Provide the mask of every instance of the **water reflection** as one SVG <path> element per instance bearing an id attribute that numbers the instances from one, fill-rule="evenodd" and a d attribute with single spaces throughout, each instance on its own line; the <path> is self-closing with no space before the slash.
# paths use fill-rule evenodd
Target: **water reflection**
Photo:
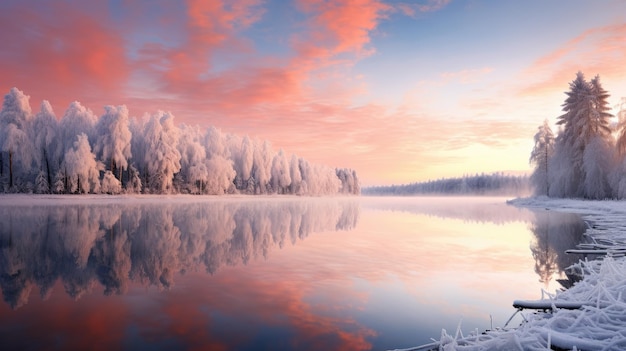
<path id="1" fill-rule="evenodd" d="M 425 197 L 370 197 L 364 199 L 365 208 L 407 212 L 417 214 L 423 214 L 440 218 L 447 218 L 458 219 L 469 222 L 503 224 L 513 222 L 526 221 L 530 222 L 534 217 L 531 211 L 507 205 L 506 202 L 507 198 L 501 197 L 460 197 L 456 196 L 442 197 Z"/>
<path id="2" fill-rule="evenodd" d="M 552 211 L 538 211 L 533 213 L 536 218 L 529 226 L 535 238 L 530 247 L 535 263 L 534 271 L 539 275 L 539 281 L 547 285 L 553 278 L 562 276 L 565 269 L 580 260 L 581 256 L 566 254 L 565 250 L 574 248 L 581 242 L 586 226 L 584 222 L 579 215 L 563 213 L 555 213 Z"/>
<path id="3" fill-rule="evenodd" d="M 131 281 L 163 289 L 173 286 L 176 274 L 203 269 L 212 274 L 223 266 L 246 264 L 251 260 L 267 258 L 272 249 L 296 242 L 315 232 L 353 229 L 360 213 L 356 201 L 327 201 L 321 200 L 225 201 L 179 204 L 89 205 L 75 204 L 55 206 L 0 206 L 2 221 L 0 225 L 0 286 L 5 302 L 15 309 L 27 303 L 32 290 L 38 290 L 43 299 L 48 298 L 55 283 L 61 281 L 65 292 L 76 300 L 97 286 L 102 286 L 106 295 L 126 293 Z"/>
<path id="4" fill-rule="evenodd" d="M 532 268 L 536 267 L 544 281 L 567 265 L 569 258 L 560 252 L 575 245 L 581 236 L 573 216 L 556 213 L 536 213 L 506 205 L 503 198 L 362 198 L 358 199 L 226 198 L 199 201 L 174 197 L 161 204 L 135 203 L 125 198 L 95 206 L 77 198 L 35 207 L 8 201 L 0 202 L 0 287 L 6 303 L 0 303 L 0 336 L 6 349 L 93 349 L 96 343 L 103 349 L 367 350 L 408 347 L 426 343 L 443 329 L 454 330 L 462 318 L 464 331 L 489 329 L 491 314 L 496 327 L 503 324 L 512 312 L 511 300 L 537 298 L 542 286 Z"/>

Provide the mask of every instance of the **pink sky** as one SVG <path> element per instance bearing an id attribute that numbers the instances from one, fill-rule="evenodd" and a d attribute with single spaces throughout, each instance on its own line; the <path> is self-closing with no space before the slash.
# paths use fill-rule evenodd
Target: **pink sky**
<path id="1" fill-rule="evenodd" d="M 626 2 L 615 0 L 596 2 L 577 0 L 537 1 L 425 0 L 421 1 L 329 0 L 265 1 L 261 0 L 221 1 L 72 1 L 52 2 L 5 0 L 0 5 L 0 92 L 15 86 L 27 93 L 35 112 L 44 98 L 51 102 L 59 118 L 74 99 L 101 115 L 104 106 L 126 104 L 134 117 L 161 109 L 173 112 L 178 123 L 215 126 L 227 132 L 269 140 L 273 147 L 330 166 L 356 168 L 363 185 L 402 183 L 493 171 L 526 172 L 535 129 L 546 117 L 554 124 L 569 83 L 580 69 L 590 78 L 599 73 L 614 105 L 626 94 Z"/>

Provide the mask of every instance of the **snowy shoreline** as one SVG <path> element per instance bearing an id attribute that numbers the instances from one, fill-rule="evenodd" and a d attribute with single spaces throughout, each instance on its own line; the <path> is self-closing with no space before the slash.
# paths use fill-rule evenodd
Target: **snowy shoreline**
<path id="1" fill-rule="evenodd" d="M 580 214 L 585 221 L 590 225 L 584 234 L 589 240 L 608 248 L 609 255 L 601 259 L 581 261 L 571 267 L 583 273 L 583 278 L 568 290 L 547 294 L 544 301 L 564 303 L 580 303 L 584 306 L 579 309 L 558 309 L 553 306 L 553 311 L 535 313 L 531 310 L 525 310 L 520 312 L 526 321 L 514 329 L 497 329 L 480 333 L 476 331 L 465 337 L 459 328 L 452 336 L 443 330 L 439 341 L 427 345 L 395 351 L 424 350 L 464 350 L 468 351 L 481 350 L 545 350 L 554 347 L 558 349 L 589 350 L 622 350 L 626 348 L 626 297 L 622 294 L 626 289 L 626 261 L 619 249 L 626 249 L 626 201 L 604 200 L 557 199 L 545 197 L 517 198 L 506 203 L 518 207 Z"/>

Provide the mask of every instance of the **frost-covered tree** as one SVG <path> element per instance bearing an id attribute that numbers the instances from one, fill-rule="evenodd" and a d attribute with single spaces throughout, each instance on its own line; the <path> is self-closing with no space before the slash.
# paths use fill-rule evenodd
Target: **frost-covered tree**
<path id="1" fill-rule="evenodd" d="M 585 149 L 583 157 L 584 171 L 584 175 L 583 193 L 586 198 L 597 199 L 604 199 L 612 197 L 612 190 L 610 186 L 609 179 L 610 173 L 613 169 L 614 165 L 614 148 L 599 136 L 591 140 Z"/>
<path id="2" fill-rule="evenodd" d="M 224 137 L 222 141 L 226 144 L 226 148 L 231 159 L 236 173 L 234 184 L 237 190 L 241 192 L 250 194 L 254 193 L 254 180 L 252 175 L 252 171 L 254 164 L 254 152 L 257 145 L 246 135 L 242 138 L 236 135 L 229 134 Z"/>
<path id="3" fill-rule="evenodd" d="M 210 158 L 214 155 L 217 155 L 230 160 L 230 155 L 228 151 L 225 146 L 225 137 L 224 133 L 220 130 L 213 126 L 208 128 L 205 134 L 203 143 L 205 147 L 207 156 Z"/>
<path id="4" fill-rule="evenodd" d="M 61 157 L 71 148 L 72 148 L 77 137 L 81 133 L 86 135 L 91 146 L 95 135 L 95 127 L 97 120 L 96 115 L 89 109 L 80 104 L 78 101 L 73 101 L 70 105 L 61 119 L 59 123 L 60 139 L 63 143 L 63 147 L 61 149 Z"/>
<path id="5" fill-rule="evenodd" d="M 600 82 L 600 78 L 597 74 L 590 82 L 591 102 L 591 110 L 590 123 L 592 131 L 592 137 L 588 142 L 583 155 L 583 169 L 585 181 L 583 191 L 585 197 L 596 199 L 604 199 L 612 196 L 612 190 L 610 186 L 610 174 L 613 172 L 616 165 L 615 152 L 615 142 L 610 124 L 610 120 L 614 116 L 609 112 L 610 110 L 608 99 L 610 95 L 602 86 Z"/>
<path id="6" fill-rule="evenodd" d="M 129 180 L 126 184 L 126 192 L 131 193 L 139 193 L 142 191 L 142 187 L 143 187 L 139 171 L 132 165 L 130 165 L 128 170 L 129 176 Z"/>
<path id="7" fill-rule="evenodd" d="M 619 104 L 615 107 L 619 109 L 617 115 L 617 120 L 618 118 L 617 124 L 615 128 L 617 132 L 617 136 L 616 145 L 618 155 L 622 156 L 626 156 L 626 97 L 621 97 Z"/>
<path id="8" fill-rule="evenodd" d="M 589 117 L 591 113 L 590 98 L 590 88 L 582 72 L 578 72 L 575 80 L 570 83 L 570 90 L 566 92 L 567 98 L 562 106 L 565 113 L 558 117 L 557 125 L 562 127 L 556 139 L 554 160 L 555 164 L 554 171 L 549 175 L 553 178 L 550 182 L 554 185 L 550 194 L 558 197 L 581 196 L 581 186 L 583 182 L 583 155 L 589 131 Z"/>
<path id="9" fill-rule="evenodd" d="M 106 170 L 104 174 L 101 184 L 101 192 L 108 194 L 117 194 L 121 193 L 122 189 L 121 183 L 113 174 L 110 170 Z"/>
<path id="10" fill-rule="evenodd" d="M 207 167 L 209 175 L 205 190 L 207 194 L 218 195 L 228 193 L 233 184 L 236 173 L 232 165 L 232 161 L 228 160 L 222 156 L 218 155 L 213 155 L 207 162 Z"/>
<path id="11" fill-rule="evenodd" d="M 40 112 L 33 118 L 27 96 L 14 87 L 6 96 L 0 114 L 0 182 L 4 191 L 71 193 L 135 193 L 143 191 L 151 193 L 172 193 L 183 192 L 205 194 L 242 193 L 247 194 L 288 193 L 303 195 L 320 195 L 340 192 L 357 193 L 356 172 L 345 169 L 337 170 L 308 162 L 295 156 L 288 158 L 284 151 L 274 152 L 268 142 L 225 133 L 212 126 L 203 133 L 198 127 L 176 126 L 171 113 L 157 112 L 151 116 L 146 114 L 143 119 L 129 118 L 129 110 L 124 106 L 106 106 L 104 114 L 99 118 L 89 109 L 78 102 L 71 103 L 58 123 L 49 102 L 43 101 Z"/>
<path id="12" fill-rule="evenodd" d="M 253 164 L 253 175 L 255 182 L 255 194 L 264 194 L 268 192 L 268 187 L 271 176 L 272 152 L 269 142 L 265 141 L 259 146 L 259 142 L 255 142 L 255 146 Z"/>
<path id="13" fill-rule="evenodd" d="M 0 169 L 4 167 L 4 157 L 7 156 L 9 176 L 9 187 L 13 189 L 15 172 L 24 177 L 31 171 L 32 163 L 34 161 L 33 154 L 34 147 L 31 132 L 32 124 L 32 111 L 29 102 L 29 97 L 17 88 L 13 88 L 4 97 L 2 109 L 0 112 L 0 146 L 2 153 L 2 162 Z"/>
<path id="14" fill-rule="evenodd" d="M 151 117 L 145 127 L 144 133 L 145 151 L 145 162 L 148 175 L 149 188 L 158 193 L 171 193 L 174 191 L 173 184 L 174 175 L 180 171 L 180 163 L 181 155 L 177 148 L 179 132 L 173 121 L 174 117 L 172 114 L 160 111 Z"/>
<path id="15" fill-rule="evenodd" d="M 590 82 L 591 104 L 592 106 L 590 120 L 590 125 L 593 130 L 592 137 L 600 137 L 612 143 L 611 135 L 612 137 L 612 130 L 610 126 L 610 119 L 614 117 L 609 111 L 611 110 L 608 100 L 610 94 L 601 86 L 599 75 L 596 75 Z"/>
<path id="16" fill-rule="evenodd" d="M 600 164 L 592 160 L 592 156 L 584 157 L 586 148 L 592 141 L 596 144 L 593 151 L 586 152 L 590 155 L 600 149 L 607 150 L 614 148 L 609 121 L 612 115 L 608 113 L 608 93 L 603 89 L 597 76 L 590 82 L 586 81 L 582 72 L 578 72 L 575 80 L 570 83 L 570 90 L 566 93 L 567 97 L 563 105 L 564 114 L 559 116 L 557 124 L 563 126 L 556 139 L 554 156 L 551 167 L 553 171 L 550 175 L 552 185 L 550 194 L 562 197 L 595 197 L 599 193 L 588 186 L 597 180 L 585 178 L 598 173 L 597 167 L 611 167 L 612 162 L 604 162 Z M 602 169 L 601 174 L 609 174 L 611 169 Z M 605 145 L 597 145 L 601 143 Z"/>
<path id="17" fill-rule="evenodd" d="M 322 195 L 337 194 L 341 187 L 341 182 L 336 175 L 335 169 L 322 165 L 309 163 L 308 161 L 301 159 L 300 166 L 302 177 L 303 179 L 302 184 L 305 188 L 304 190 L 306 194 L 313 195 Z"/>
<path id="18" fill-rule="evenodd" d="M 344 168 L 336 168 L 336 174 L 341 183 L 341 186 L 339 192 L 343 194 L 360 194 L 360 187 L 358 178 L 355 171 L 350 169 Z"/>
<path id="19" fill-rule="evenodd" d="M 64 167 L 67 172 L 66 176 L 68 180 L 68 190 L 72 193 L 100 193 L 100 173 L 104 168 L 102 164 L 96 160 L 95 156 L 92 152 L 89 144 L 87 135 L 82 133 L 78 135 L 73 147 L 66 152 L 64 159 Z"/>
<path id="20" fill-rule="evenodd" d="M 53 176 L 58 170 L 58 162 L 54 159 L 58 154 L 59 143 L 58 124 L 56 117 L 50 104 L 46 99 L 41 104 L 40 112 L 35 115 L 33 131 L 34 133 L 34 142 L 35 154 L 39 156 L 40 167 L 43 172 L 38 173 L 44 175 L 44 179 L 37 179 L 37 188 L 41 191 L 43 184 L 40 184 L 41 181 L 46 181 L 48 190 L 51 188 Z"/>
<path id="21" fill-rule="evenodd" d="M 186 190 L 195 193 L 203 193 L 207 183 L 209 175 L 208 169 L 206 164 L 207 160 L 206 151 L 202 143 L 203 136 L 197 127 L 192 127 L 182 124 L 180 130 L 181 133 L 178 144 L 178 148 L 181 155 L 181 177 L 185 183 Z"/>
<path id="22" fill-rule="evenodd" d="M 46 194 L 50 192 L 50 181 L 48 181 L 46 173 L 42 170 L 38 174 L 35 180 L 35 193 L 42 194 Z"/>
<path id="23" fill-rule="evenodd" d="M 281 148 L 278 153 L 274 157 L 272 161 L 271 176 L 271 182 L 272 190 L 277 193 L 288 193 L 288 188 L 291 184 L 291 178 L 290 173 L 289 164 L 283 150 Z"/>
<path id="24" fill-rule="evenodd" d="M 535 194 L 542 195 L 548 195 L 550 192 L 549 171 L 550 171 L 549 161 L 554 152 L 554 144 L 555 142 L 553 133 L 546 119 L 542 125 L 538 127 L 538 130 L 534 137 L 535 144 L 530 157 L 530 163 L 535 165 L 530 179 L 535 190 Z"/>
<path id="25" fill-rule="evenodd" d="M 122 182 L 122 172 L 128 168 L 128 162 L 131 157 L 131 143 L 132 135 L 129 126 L 129 113 L 126 105 L 116 106 L 105 106 L 105 113 L 99 119 L 95 127 L 97 136 L 94 151 L 99 158 L 119 181 Z"/>
<path id="26" fill-rule="evenodd" d="M 235 187 L 234 182 L 236 175 L 230 153 L 226 145 L 227 137 L 218 129 L 214 127 L 210 127 L 207 131 L 204 137 L 204 144 L 206 152 L 208 158 L 207 165 L 209 175 L 206 187 L 206 193 L 217 195 L 229 193 L 231 188 Z"/>
<path id="27" fill-rule="evenodd" d="M 300 195 L 302 194 L 301 187 L 302 180 L 302 176 L 299 165 L 299 160 L 297 156 L 293 154 L 290 160 L 289 166 L 291 182 L 290 187 L 290 193 Z"/>

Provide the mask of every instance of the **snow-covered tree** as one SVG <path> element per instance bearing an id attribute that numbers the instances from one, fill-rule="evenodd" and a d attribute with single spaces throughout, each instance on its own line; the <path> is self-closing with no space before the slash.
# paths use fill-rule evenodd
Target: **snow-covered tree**
<path id="1" fill-rule="evenodd" d="M 64 160 L 64 167 L 67 172 L 66 176 L 68 180 L 68 190 L 73 193 L 100 193 L 100 181 L 99 177 L 100 173 L 104 168 L 102 164 L 96 160 L 95 156 L 92 152 L 89 143 L 87 135 L 83 133 L 78 135 L 73 147 L 66 152 Z"/>
<path id="2" fill-rule="evenodd" d="M 556 139 L 554 156 L 551 167 L 554 171 L 550 174 L 551 195 L 563 197 L 593 197 L 597 196 L 587 192 L 591 190 L 588 185 L 596 180 L 585 178 L 597 173 L 596 166 L 611 167 L 612 162 L 604 162 L 600 164 L 591 161 L 590 155 L 586 158 L 588 163 L 585 165 L 585 150 L 592 141 L 597 144 L 601 143 L 605 145 L 595 145 L 596 149 L 608 150 L 613 148 L 613 142 L 609 120 L 612 116 L 608 111 L 608 93 L 602 88 L 598 75 L 590 82 L 586 81 L 582 72 L 578 72 L 575 80 L 570 83 L 570 90 L 566 93 L 567 97 L 563 105 L 564 114 L 559 116 L 557 124 L 563 126 Z M 601 173 L 606 174 L 610 173 L 611 169 L 603 169 Z M 594 154 L 595 150 L 587 153 Z"/>
<path id="3" fill-rule="evenodd" d="M 225 146 L 225 137 L 224 133 L 220 130 L 213 126 L 208 128 L 205 134 L 204 141 L 203 143 L 205 147 L 207 156 L 210 158 L 214 155 L 218 155 L 229 160 L 231 156 Z"/>
<path id="4" fill-rule="evenodd" d="M 45 172 L 44 171 L 40 171 L 37 176 L 35 182 L 35 192 L 39 194 L 45 194 L 50 192 L 50 183 L 47 178 L 48 178 Z"/>
<path id="5" fill-rule="evenodd" d="M 58 122 L 49 102 L 43 100 L 40 112 L 33 118 L 28 97 L 14 87 L 5 97 L 0 116 L 0 191 L 72 193 L 103 192 L 107 193 L 136 192 L 172 193 L 185 192 L 208 194 L 241 193 L 250 194 L 283 193 L 320 195 L 340 192 L 357 193 L 356 172 L 345 169 L 337 170 L 308 162 L 293 155 L 289 160 L 284 151 L 274 152 L 268 142 L 225 133 L 212 126 L 203 133 L 198 127 L 176 126 L 171 113 L 157 112 L 151 116 L 146 114 L 143 119 L 129 118 L 129 110 L 124 106 L 105 106 L 103 115 L 99 118 L 89 109 L 78 102 L 72 102 Z"/>
<path id="6" fill-rule="evenodd" d="M 102 193 L 111 194 L 117 194 L 121 193 L 122 189 L 121 183 L 113 174 L 110 170 L 106 170 L 104 174 L 101 184 L 101 189 L 100 189 Z"/>
<path id="7" fill-rule="evenodd" d="M 555 171 L 550 175 L 555 178 L 549 182 L 559 187 L 553 186 L 551 195 L 559 197 L 582 196 L 583 172 L 582 174 L 584 148 L 591 136 L 589 132 L 591 131 L 589 120 L 591 114 L 590 87 L 586 81 L 582 72 L 578 72 L 575 80 L 570 83 L 570 90 L 566 92 L 567 98 L 562 106 L 565 113 L 558 117 L 557 125 L 562 127 L 556 139 L 554 160 L 557 167 L 552 167 Z"/>
<path id="8" fill-rule="evenodd" d="M 206 193 L 214 195 L 219 195 L 228 193 L 233 183 L 236 173 L 232 165 L 232 161 L 228 160 L 220 155 L 213 155 L 207 162 L 207 167 L 209 176 L 207 180 L 206 189 Z"/>
<path id="9" fill-rule="evenodd" d="M 89 109 L 81 105 L 78 101 L 74 101 L 70 105 L 61 119 L 59 123 L 60 140 L 64 143 L 61 149 L 61 157 L 71 148 L 72 148 L 77 137 L 81 133 L 86 135 L 91 146 L 95 133 L 95 126 L 97 119 L 96 115 Z"/>
<path id="10" fill-rule="evenodd" d="M 173 122 L 174 116 L 169 113 L 159 111 L 151 117 L 145 127 L 144 133 L 145 151 L 145 162 L 148 175 L 150 189 L 158 193 L 170 193 L 174 192 L 173 183 L 174 174 L 180 171 L 180 163 L 181 155 L 177 148 L 179 134 L 178 129 Z"/>
<path id="11" fill-rule="evenodd" d="M 599 75 L 596 75 L 590 82 L 590 87 L 592 106 L 590 121 L 593 131 L 593 138 L 599 137 L 606 140 L 607 142 L 612 143 L 612 130 L 610 125 L 610 121 L 614 116 L 609 112 L 611 109 L 608 100 L 610 94 L 601 86 Z"/>
<path id="12" fill-rule="evenodd" d="M 336 168 L 336 174 L 341 183 L 341 186 L 339 192 L 343 194 L 360 194 L 360 187 L 358 178 L 355 171 L 350 169 L 344 168 Z"/>
<path id="13" fill-rule="evenodd" d="M 612 183 L 615 195 L 617 198 L 622 199 L 626 198 L 626 98 L 622 97 L 619 103 L 616 107 L 618 110 L 617 116 L 618 120 L 615 128 L 617 133 L 616 148 L 616 163 L 617 165 L 613 174 Z"/>
<path id="14" fill-rule="evenodd" d="M 59 161 L 54 159 L 59 153 L 58 148 L 60 147 L 59 143 L 58 124 L 56 117 L 50 104 L 46 99 L 41 104 L 40 112 L 35 115 L 33 131 L 34 133 L 34 142 L 35 154 L 39 155 L 40 168 L 44 173 L 44 179 L 38 179 L 37 183 L 40 190 L 43 185 L 39 183 L 45 180 L 49 189 L 51 188 L 53 176 L 58 171 Z"/>
<path id="15" fill-rule="evenodd" d="M 205 147 L 201 144 L 203 137 L 198 128 L 182 125 L 179 132 L 181 132 L 178 144 L 178 148 L 181 155 L 181 175 L 186 184 L 187 190 L 196 193 L 203 193 L 207 183 L 209 175 L 206 163 L 207 159 Z"/>
<path id="16" fill-rule="evenodd" d="M 274 157 L 272 161 L 271 176 L 271 185 L 274 192 L 279 193 L 284 193 L 288 192 L 288 188 L 291 184 L 291 178 L 290 174 L 289 163 L 282 149 L 281 148 L 277 154 Z"/>
<path id="17" fill-rule="evenodd" d="M 4 157 L 8 155 L 9 187 L 12 188 L 14 184 L 14 176 L 17 172 L 22 176 L 26 176 L 31 170 L 33 160 L 34 162 L 33 151 L 34 147 L 31 133 L 32 111 L 29 102 L 29 97 L 17 88 L 13 88 L 4 97 L 2 109 L 0 112 L 0 147 L 3 154 L 0 169 L 4 168 Z"/>
<path id="18" fill-rule="evenodd" d="M 122 171 L 128 169 L 128 161 L 131 157 L 131 143 L 132 135 L 129 128 L 129 113 L 126 105 L 116 106 L 105 106 L 105 113 L 101 116 L 96 125 L 96 132 L 97 136 L 94 150 L 100 159 L 117 179 L 121 182 L 122 178 Z"/>
<path id="19" fill-rule="evenodd" d="M 130 165 L 129 168 L 129 180 L 126 184 L 126 192 L 131 193 L 140 193 L 142 190 L 142 183 L 139 171 L 132 165 Z"/>
<path id="20" fill-rule="evenodd" d="M 267 193 L 271 174 L 272 151 L 269 142 L 265 141 L 260 146 L 258 142 L 255 142 L 253 165 L 253 175 L 255 182 L 255 194 L 263 194 Z"/>
<path id="21" fill-rule="evenodd" d="M 604 199 L 612 197 L 612 192 L 609 181 L 609 177 L 614 165 L 614 149 L 599 136 L 591 140 L 585 149 L 583 157 L 584 173 L 583 193 L 586 198 L 597 199 Z"/>
<path id="22" fill-rule="evenodd" d="M 548 195 L 550 192 L 549 171 L 550 171 L 549 161 L 554 152 L 554 144 L 555 142 L 553 133 L 546 119 L 542 125 L 538 127 L 538 130 L 534 137 L 535 144 L 530 157 L 530 163 L 535 165 L 530 179 L 535 189 L 535 194 L 542 195 Z"/>
<path id="23" fill-rule="evenodd" d="M 301 191 L 302 175 L 300 170 L 298 157 L 294 153 L 290 160 L 289 166 L 291 182 L 290 189 L 290 193 L 300 195 L 303 193 Z"/>

